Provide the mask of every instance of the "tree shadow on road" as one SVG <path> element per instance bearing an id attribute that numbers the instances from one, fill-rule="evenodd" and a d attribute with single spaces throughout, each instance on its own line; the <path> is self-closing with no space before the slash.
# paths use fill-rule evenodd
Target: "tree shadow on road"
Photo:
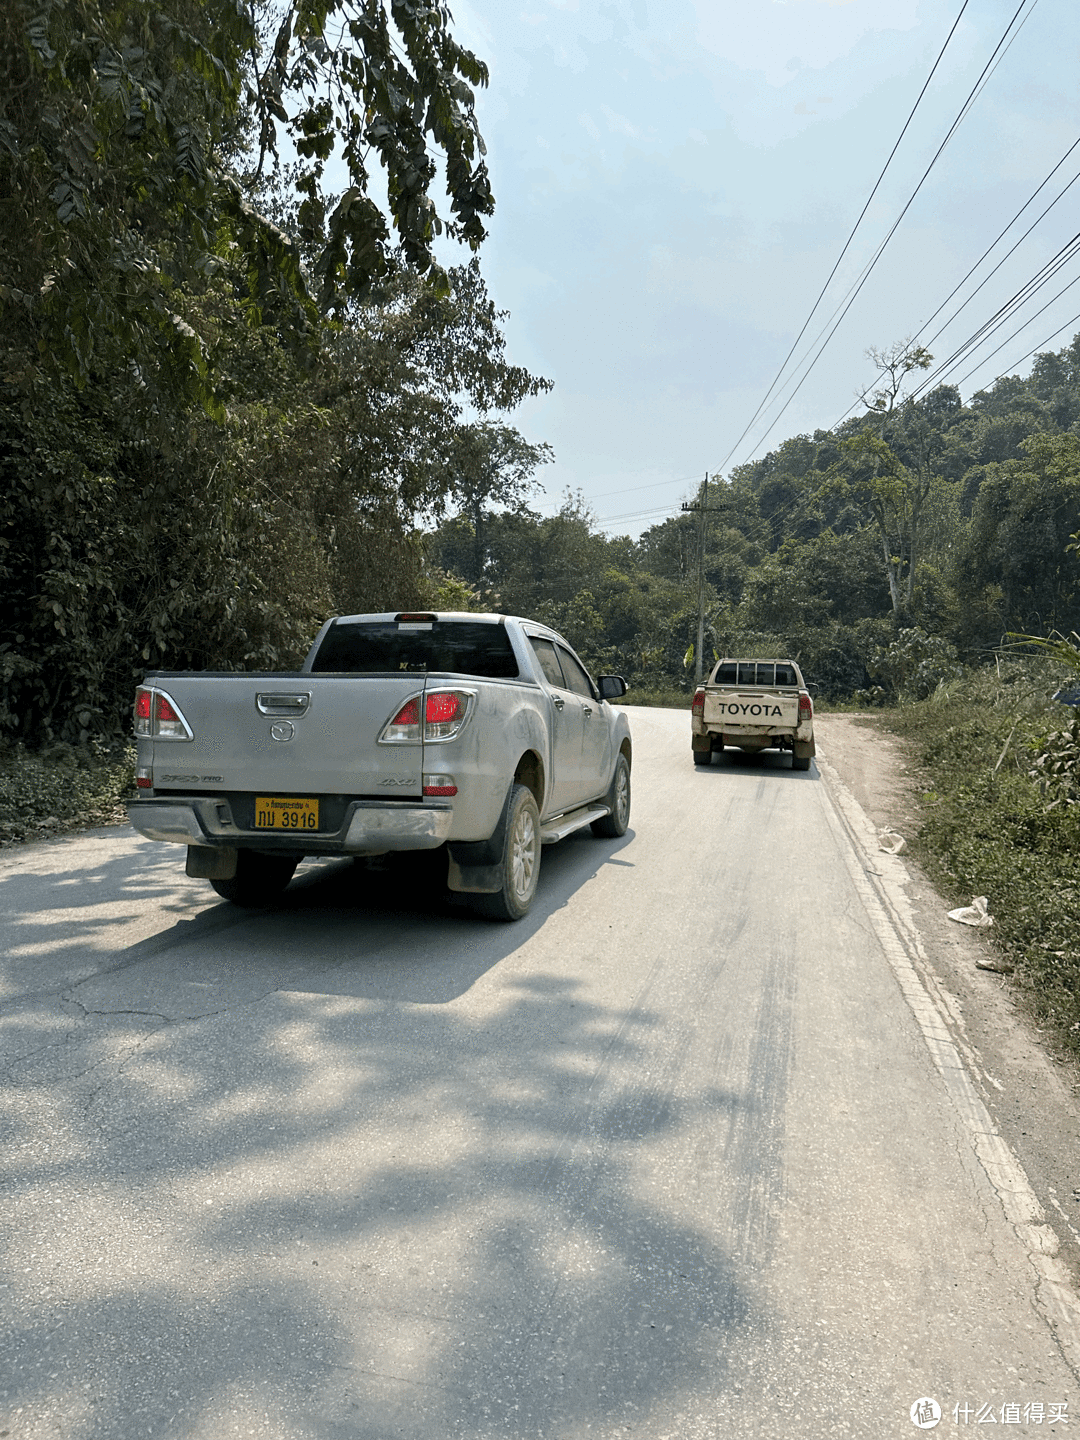
<path id="1" fill-rule="evenodd" d="M 567 902 L 623 859 L 617 845 L 584 839 L 546 853 L 538 910 L 519 926 L 497 926 L 459 910 L 421 909 L 384 880 L 332 865 L 302 878 L 280 911 L 251 915 L 213 902 L 154 939 L 102 957 L 96 972 L 37 1003 L 67 1030 L 7 1064 L 2 1267 L 8 1298 L 0 1328 L 8 1382 L 0 1402 L 0 1429 L 21 1408 L 20 1434 L 55 1428 L 71 1440 L 264 1434 L 283 1437 L 568 1437 L 633 1425 L 662 1405 L 674 1414 L 690 1395 L 723 1396 L 732 1337 L 762 1319 L 744 1282 L 746 1251 L 768 1254 L 779 1186 L 779 1122 L 762 1097 L 781 1092 L 790 1045 L 790 971 L 777 960 L 758 1027 L 734 1016 L 721 1034 L 704 1026 L 723 966 L 675 977 L 665 943 L 622 1002 L 601 1002 L 578 963 L 599 944 Z M 722 1058 L 743 1047 L 747 1088 L 717 1088 Z M 89 877 L 104 897 L 138 881 L 113 872 Z M 691 988 L 677 1013 L 668 1002 L 674 985 Z M 580 947 L 574 963 L 560 963 L 561 940 Z M 177 895 L 154 869 L 163 897 Z"/>

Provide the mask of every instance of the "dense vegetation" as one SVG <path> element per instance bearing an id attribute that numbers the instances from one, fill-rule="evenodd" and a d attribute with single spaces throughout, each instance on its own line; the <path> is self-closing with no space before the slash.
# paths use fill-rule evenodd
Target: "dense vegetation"
<path id="1" fill-rule="evenodd" d="M 510 487 L 547 453 L 516 436 L 502 416 L 549 384 L 506 360 L 500 320 L 474 261 L 445 272 L 434 260 L 435 235 L 446 232 L 476 248 L 492 205 L 469 85 L 486 82 L 485 66 L 453 42 L 445 6 L 407 0 L 337 0 L 263 8 L 228 0 L 144 0 L 104 10 L 91 0 L 18 0 L 0 10 L 0 365 L 0 737 L 37 746 L 113 735 L 124 729 L 134 683 L 149 666 L 282 666 L 296 661 L 327 612 L 418 602 L 439 581 L 426 573 L 419 527 L 475 491 L 474 469 L 497 495 L 502 464 Z M 337 154 L 352 182 L 340 196 L 323 193 L 324 165 Z M 367 196 L 367 166 L 379 162 L 386 181 L 385 213 Z M 289 167 L 273 163 L 278 130 L 287 132 L 300 159 Z M 442 175 L 448 211 L 441 217 L 431 193 Z"/>
<path id="2" fill-rule="evenodd" d="M 929 698 L 888 709 L 883 721 L 910 741 L 923 782 L 919 833 L 913 838 L 915 852 L 944 895 L 957 905 L 968 905 L 974 895 L 988 895 L 994 924 L 991 936 L 1035 1018 L 1050 1031 L 1061 1046 L 1080 1058 L 1080 801 L 1080 718 L 1047 700 L 1055 672 L 1054 665 L 1006 654 L 997 664 L 967 671 L 960 679 L 939 686 Z"/>

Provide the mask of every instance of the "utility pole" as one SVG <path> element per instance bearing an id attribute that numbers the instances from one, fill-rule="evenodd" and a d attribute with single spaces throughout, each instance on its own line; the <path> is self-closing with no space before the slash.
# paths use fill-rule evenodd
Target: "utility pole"
<path id="1" fill-rule="evenodd" d="M 698 503 L 694 504 L 683 503 L 681 507 L 684 512 L 695 512 L 700 514 L 699 542 L 698 591 L 698 616 L 697 639 L 695 650 L 695 688 L 702 683 L 703 675 L 704 623 L 705 599 L 705 550 L 706 516 L 711 513 L 719 513 L 725 506 L 708 507 L 708 487 L 709 477 L 707 471 L 703 481 Z"/>

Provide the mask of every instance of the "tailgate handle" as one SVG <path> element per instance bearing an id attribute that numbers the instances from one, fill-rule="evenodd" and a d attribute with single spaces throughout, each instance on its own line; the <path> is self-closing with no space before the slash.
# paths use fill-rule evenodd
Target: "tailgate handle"
<path id="1" fill-rule="evenodd" d="M 298 693 L 265 693 L 257 694 L 256 701 L 259 711 L 265 715 L 293 715 L 305 712 L 310 702 L 311 692 L 300 692 Z"/>

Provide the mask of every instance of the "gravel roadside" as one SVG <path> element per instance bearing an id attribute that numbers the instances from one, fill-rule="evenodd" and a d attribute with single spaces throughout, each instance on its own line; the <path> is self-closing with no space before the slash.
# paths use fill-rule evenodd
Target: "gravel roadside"
<path id="1" fill-rule="evenodd" d="M 1007 976 L 979 966 L 994 963 L 995 951 L 989 934 L 948 920 L 953 903 L 942 898 L 909 854 L 902 860 L 910 878 L 906 890 L 931 967 L 952 999 L 964 1041 L 974 1061 L 975 1082 L 1000 1131 L 1018 1157 L 1062 1245 L 1061 1253 L 1080 1282 L 1080 1066 L 1053 1054 L 1042 1032 L 1032 1022 Z M 917 767 L 909 743 L 885 730 L 876 716 L 828 713 L 815 716 L 819 766 L 827 784 L 845 786 L 878 832 L 889 829 L 909 839 L 917 830 L 920 788 Z"/>

